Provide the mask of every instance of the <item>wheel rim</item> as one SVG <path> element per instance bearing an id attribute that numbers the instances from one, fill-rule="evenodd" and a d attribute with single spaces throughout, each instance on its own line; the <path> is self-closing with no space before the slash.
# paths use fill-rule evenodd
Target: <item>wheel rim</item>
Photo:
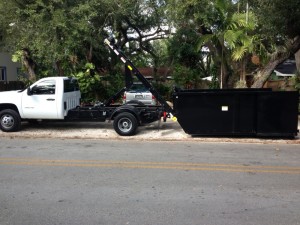
<path id="1" fill-rule="evenodd" d="M 1 121 L 1 126 L 4 128 L 8 129 L 14 126 L 14 118 L 10 115 L 6 114 L 2 116 Z"/>
<path id="2" fill-rule="evenodd" d="M 130 119 L 126 118 L 123 118 L 119 120 L 118 123 L 118 127 L 120 130 L 121 131 L 125 133 L 129 132 L 132 128 L 132 123 Z"/>

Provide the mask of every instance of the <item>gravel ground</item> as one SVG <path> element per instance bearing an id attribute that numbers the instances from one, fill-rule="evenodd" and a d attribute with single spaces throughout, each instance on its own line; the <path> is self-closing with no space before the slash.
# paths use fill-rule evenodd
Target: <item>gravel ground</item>
<path id="1" fill-rule="evenodd" d="M 177 141 L 188 141 L 211 142 L 228 142 L 259 143 L 268 144 L 266 143 L 295 144 L 300 144 L 300 138 L 299 134 L 295 139 L 280 139 L 258 138 L 221 137 L 192 137 L 183 131 L 178 123 L 170 120 L 165 123 L 161 122 L 161 123 L 156 122 L 151 124 L 139 127 L 136 136 L 124 137 L 120 136 L 114 131 L 112 122 L 43 122 L 35 125 L 24 122 L 22 124 L 22 131 L 11 133 L 0 132 L 2 137 L 16 138 L 20 137 L 25 138 L 50 138 L 73 139 L 105 139 L 134 140 Z M 298 127 L 300 130 L 300 119 Z"/>

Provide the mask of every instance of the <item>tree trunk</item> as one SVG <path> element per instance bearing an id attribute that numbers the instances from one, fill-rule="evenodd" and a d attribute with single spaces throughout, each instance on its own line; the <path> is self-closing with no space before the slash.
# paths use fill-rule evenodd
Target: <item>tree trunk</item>
<path id="1" fill-rule="evenodd" d="M 93 62 L 92 61 L 93 51 L 93 47 L 91 43 L 90 42 L 90 46 L 88 51 L 86 55 L 86 58 L 89 63 Z"/>
<path id="2" fill-rule="evenodd" d="M 289 49 L 288 48 L 288 52 L 282 53 L 278 53 L 274 56 L 272 57 L 273 59 L 263 68 L 258 72 L 254 80 L 254 83 L 251 88 L 262 88 L 276 67 L 278 65 L 282 63 L 286 60 L 292 55 L 299 51 L 300 47 L 300 36 L 297 36 L 293 41 Z"/>
<path id="3" fill-rule="evenodd" d="M 58 76 L 64 76 L 64 72 L 61 66 L 61 61 L 56 61 L 55 64 L 55 68 L 58 74 Z"/>
<path id="4" fill-rule="evenodd" d="M 241 68 L 242 66 L 241 70 L 240 81 L 245 82 L 246 80 L 246 65 L 247 61 L 246 63 L 246 58 L 243 58 L 241 61 Z"/>
<path id="5" fill-rule="evenodd" d="M 29 80 L 34 82 L 35 80 L 36 82 L 36 75 L 34 70 L 33 67 L 29 66 L 28 63 L 26 63 L 28 66 L 25 65 L 25 66 L 27 69 L 29 76 Z"/>
<path id="6" fill-rule="evenodd" d="M 295 59 L 296 63 L 297 71 L 300 71 L 300 50 L 298 50 L 295 54 Z"/>
<path id="7" fill-rule="evenodd" d="M 222 80 L 222 89 L 227 89 L 229 86 L 228 82 L 229 78 L 229 74 L 230 76 L 229 72 L 228 65 L 226 60 L 223 60 L 223 62 L 221 66 L 222 67 L 221 70 L 221 75 L 222 75 L 220 80 Z"/>
<path id="8" fill-rule="evenodd" d="M 27 49 L 23 49 L 23 52 L 22 63 L 28 72 L 29 77 L 27 78 L 31 81 L 35 81 L 36 79 L 35 68 L 35 64 L 31 58 L 30 55 L 30 51 Z"/>
<path id="9" fill-rule="evenodd" d="M 211 44 L 208 45 L 209 50 L 213 53 L 214 51 L 215 53 L 216 54 L 212 54 L 212 56 L 214 60 L 217 64 L 220 64 L 220 70 L 219 75 L 220 73 L 219 81 L 220 87 L 221 89 L 225 89 L 229 87 L 228 81 L 229 79 L 230 73 L 228 58 L 226 52 L 223 47 L 221 43 L 218 43 L 214 46 Z"/>
<path id="10" fill-rule="evenodd" d="M 288 56 L 287 56 L 280 58 L 269 62 L 263 69 L 259 70 L 255 78 L 254 83 L 251 87 L 252 88 L 262 88 L 276 67 L 278 65 L 283 62 L 287 59 L 288 59 Z"/>

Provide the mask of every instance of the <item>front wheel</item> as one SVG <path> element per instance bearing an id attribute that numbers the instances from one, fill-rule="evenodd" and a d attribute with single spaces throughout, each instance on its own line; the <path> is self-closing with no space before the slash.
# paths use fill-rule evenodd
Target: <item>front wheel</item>
<path id="1" fill-rule="evenodd" d="M 126 113 L 122 113 L 116 116 L 114 119 L 113 125 L 115 130 L 119 135 L 124 136 L 130 136 L 135 134 L 138 126 L 138 123 L 136 118 L 133 114 L 124 112 Z"/>
<path id="2" fill-rule="evenodd" d="M 5 109 L 7 110 L 2 110 L 0 113 L 0 129 L 3 131 L 8 132 L 12 132 L 20 130 L 21 126 L 21 119 L 19 115 L 16 111 L 9 109 Z"/>

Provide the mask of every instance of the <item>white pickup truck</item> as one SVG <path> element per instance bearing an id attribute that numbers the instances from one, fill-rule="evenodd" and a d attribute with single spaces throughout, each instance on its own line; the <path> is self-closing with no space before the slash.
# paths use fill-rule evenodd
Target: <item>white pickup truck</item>
<path id="1" fill-rule="evenodd" d="M 16 91 L 0 92 L 0 107 L 1 129 L 4 131 L 17 131 L 20 127 L 20 119 L 64 119 L 68 112 L 68 110 L 80 105 L 80 99 L 81 97 L 77 81 L 74 79 L 70 79 L 66 77 L 52 77 L 50 78 L 45 78 L 38 81 L 25 90 L 21 91 Z"/>
<path id="2" fill-rule="evenodd" d="M 107 120 L 114 120 L 114 128 L 118 134 L 125 136 L 133 135 L 140 124 L 149 123 L 159 120 L 163 114 L 161 107 L 157 106 L 125 105 L 110 104 L 114 101 L 108 101 L 104 104 L 99 104 L 91 106 L 81 107 L 80 102 L 81 96 L 77 80 L 73 78 L 63 77 L 47 77 L 36 82 L 25 90 L 17 91 L 0 92 L 0 129 L 5 132 L 12 132 L 20 130 L 22 121 L 48 120 L 81 121 L 99 121 L 103 122 Z"/>

